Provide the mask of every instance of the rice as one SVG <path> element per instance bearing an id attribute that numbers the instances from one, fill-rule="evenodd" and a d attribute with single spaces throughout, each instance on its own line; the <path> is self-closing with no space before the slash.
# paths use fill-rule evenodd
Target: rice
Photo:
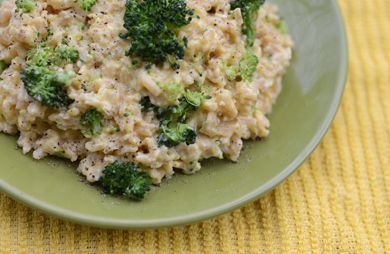
<path id="1" fill-rule="evenodd" d="M 34 159 L 42 159 L 49 155 L 60 156 L 79 163 L 78 170 L 91 182 L 98 181 L 105 166 L 115 161 L 124 161 L 142 165 L 142 170 L 148 173 L 156 184 L 174 175 L 174 169 L 180 169 L 188 175 L 201 169 L 200 161 L 213 157 L 237 161 L 243 146 L 243 140 L 267 137 L 270 124 L 267 118 L 282 88 L 282 79 L 290 62 L 293 44 L 290 36 L 276 27 L 281 22 L 275 6 L 267 3 L 260 8 L 255 26 L 256 36 L 253 51 L 260 61 L 251 81 L 229 80 L 225 70 L 226 63 L 237 64 L 246 52 L 245 37 L 242 33 L 242 18 L 239 8 L 231 12 L 229 0 L 187 0 L 188 5 L 198 17 L 180 31 L 180 36 L 189 38 L 184 59 L 179 60 L 180 70 L 173 70 L 169 64 L 158 66 L 153 65 L 150 70 L 133 66 L 130 58 L 124 55 L 130 44 L 118 36 L 124 31 L 123 20 L 125 0 L 109 1 L 99 1 L 89 13 L 78 7 L 77 1 L 67 0 L 37 0 L 37 7 L 30 13 L 21 14 L 15 11 L 15 1 L 5 1 L 0 6 L 0 59 L 12 64 L 0 75 L 0 131 L 11 134 L 19 134 L 18 144 L 25 154 L 31 152 Z M 27 93 L 21 80 L 21 73 L 25 65 L 28 50 L 40 44 L 47 35 L 49 27 L 52 34 L 45 40 L 48 45 L 56 46 L 65 40 L 80 52 L 80 60 L 64 67 L 77 73 L 67 88 L 68 95 L 75 101 L 68 108 L 56 109 L 49 108 L 32 99 Z M 196 142 L 190 145 L 184 143 L 171 148 L 159 146 L 156 140 L 160 125 L 153 113 L 142 112 L 139 102 L 143 96 L 147 96 L 158 106 L 168 106 L 171 100 L 160 84 L 177 81 L 187 88 L 200 84 L 205 86 L 210 96 L 190 118 L 189 124 L 198 131 Z M 104 130 L 100 135 L 89 137 L 81 135 L 80 119 L 84 111 L 94 107 L 104 114 Z"/>

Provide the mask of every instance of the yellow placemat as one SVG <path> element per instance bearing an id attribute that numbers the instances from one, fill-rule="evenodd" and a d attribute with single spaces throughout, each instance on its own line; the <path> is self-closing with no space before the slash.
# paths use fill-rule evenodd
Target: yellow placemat
<path id="1" fill-rule="evenodd" d="M 188 253 L 371 253 L 390 253 L 390 0 L 340 0 L 348 32 L 350 44 L 350 71 L 349 80 L 341 109 L 332 127 L 323 142 L 302 167 L 282 185 L 263 198 L 235 212 L 201 223 L 190 226 L 143 232 L 104 230 L 77 225 L 52 218 L 19 204 L 0 193 L 0 253 Z"/>

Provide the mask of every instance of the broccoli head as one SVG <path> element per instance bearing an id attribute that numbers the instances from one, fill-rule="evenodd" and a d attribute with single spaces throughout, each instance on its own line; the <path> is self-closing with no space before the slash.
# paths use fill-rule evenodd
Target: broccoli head
<path id="1" fill-rule="evenodd" d="M 72 75 L 67 73 L 58 73 L 54 71 L 48 69 L 44 67 L 27 67 L 22 73 L 22 80 L 24 84 L 26 90 L 29 96 L 47 106 L 58 108 L 70 105 L 74 101 L 69 98 L 63 86 L 71 79 Z"/>
<path id="2" fill-rule="evenodd" d="M 246 81 L 251 81 L 253 75 L 256 71 L 259 61 L 256 55 L 252 52 L 248 50 L 245 54 L 242 60 L 240 61 L 239 66 L 241 78 Z"/>
<path id="3" fill-rule="evenodd" d="M 169 148 L 174 147 L 182 143 L 186 143 L 187 145 L 194 144 L 196 141 L 197 134 L 195 130 L 188 125 L 188 124 L 179 123 L 169 127 L 165 126 L 161 126 L 161 132 L 158 137 L 157 140 L 159 145 L 164 145 Z"/>
<path id="4" fill-rule="evenodd" d="M 203 102 L 207 99 L 210 99 L 211 97 L 206 95 L 202 92 L 192 91 L 187 89 L 184 95 L 185 99 L 186 102 L 196 108 L 200 107 Z"/>
<path id="5" fill-rule="evenodd" d="M 86 11 L 91 11 L 92 7 L 97 3 L 97 0 L 79 0 L 78 3 L 81 9 L 85 10 Z"/>
<path id="6" fill-rule="evenodd" d="M 44 105 L 56 108 L 65 107 L 71 104 L 74 101 L 68 97 L 65 87 L 66 83 L 70 81 L 73 75 L 72 73 L 66 73 L 58 71 L 58 69 L 66 64 L 75 62 L 78 58 L 78 51 L 74 48 L 68 46 L 62 45 L 55 48 L 44 45 L 46 44 L 42 44 L 37 47 L 29 51 L 25 68 L 22 72 L 21 78 L 27 92 L 31 97 Z"/>
<path id="7" fill-rule="evenodd" d="M 28 13 L 35 9 L 35 1 L 33 0 L 16 0 L 16 6 L 17 10 L 22 11 L 24 13 Z"/>
<path id="8" fill-rule="evenodd" d="M 117 161 L 105 167 L 103 171 L 103 175 L 100 179 L 99 182 L 103 189 L 106 194 L 114 195 L 123 196 L 130 199 L 138 201 L 143 199 L 146 193 L 151 190 L 152 180 L 148 174 L 138 171 L 136 165 L 130 163 L 124 162 L 119 162 Z"/>
<path id="9" fill-rule="evenodd" d="M 259 62 L 258 58 L 251 50 L 247 50 L 245 54 L 241 60 L 240 61 L 238 65 L 228 66 L 225 67 L 225 72 L 227 76 L 228 80 L 233 81 L 231 80 L 236 80 L 238 77 L 245 81 L 251 81 L 254 73 L 256 72 L 257 66 Z"/>
<path id="10" fill-rule="evenodd" d="M 154 111 L 160 123 L 160 133 L 157 139 L 159 146 L 175 147 L 181 143 L 185 143 L 188 145 L 195 143 L 197 134 L 195 130 L 185 123 L 188 119 L 189 115 L 197 110 L 205 100 L 211 98 L 203 93 L 189 90 L 187 89 L 177 105 L 166 107 L 159 107 L 152 104 L 149 97 L 143 97 L 140 102 L 145 112 L 146 111 Z"/>
<path id="11" fill-rule="evenodd" d="M 79 58 L 79 53 L 77 49 L 76 48 L 65 45 L 60 45 L 56 47 L 54 57 L 55 57 L 54 62 L 58 65 L 76 62 Z"/>
<path id="12" fill-rule="evenodd" d="M 177 103 L 178 98 L 180 98 L 184 93 L 184 86 L 182 83 L 172 82 L 171 83 L 167 83 L 159 84 L 159 86 L 165 93 L 167 97 L 168 102 L 173 104 L 176 103 Z"/>
<path id="13" fill-rule="evenodd" d="M 127 0 L 126 5 L 126 9 L 124 17 L 124 26 L 128 32 L 121 34 L 122 39 L 131 39 L 131 46 L 126 55 L 138 58 L 144 61 L 155 64 L 160 64 L 168 60 L 171 64 L 173 68 L 178 68 L 177 60 L 184 58 L 184 52 L 187 42 L 187 38 L 177 38 L 177 30 L 191 22 L 191 17 L 194 11 L 186 7 L 186 0 Z"/>
<path id="14" fill-rule="evenodd" d="M 157 117 L 160 121 L 160 125 L 166 125 L 167 123 L 176 122 L 183 122 L 186 120 L 187 114 L 195 110 L 195 107 L 194 107 L 190 104 L 183 98 L 180 99 L 178 104 L 167 107 L 161 107 L 154 105 L 151 101 L 149 97 L 142 97 L 140 103 L 143 112 L 148 112 L 153 111 L 156 115 Z"/>
<path id="15" fill-rule="evenodd" d="M 235 0 L 231 2 L 231 10 L 237 9 L 237 8 L 241 9 L 241 10 L 243 21 L 242 31 L 246 36 L 247 45 L 251 47 L 253 46 L 255 38 L 254 23 L 257 18 L 257 12 L 260 7 L 264 4 L 265 0 Z"/>
<path id="16" fill-rule="evenodd" d="M 189 103 L 188 102 L 185 98 L 181 98 L 178 104 L 173 106 L 165 107 L 167 108 L 158 108 L 156 112 L 157 117 L 160 121 L 160 125 L 166 125 L 180 123 L 184 123 L 187 119 L 189 114 L 195 111 L 197 107 L 195 107 Z"/>
<path id="17" fill-rule="evenodd" d="M 101 114 L 97 109 L 90 109 L 92 110 L 88 110 L 82 117 L 81 116 L 80 123 L 84 128 L 81 132 L 86 136 L 94 136 L 100 134 L 103 128 L 102 120 L 103 116 L 102 112 Z"/>
<path id="18" fill-rule="evenodd" d="M 149 97 L 145 96 L 147 97 L 142 97 L 139 104 L 141 105 L 141 108 L 142 112 L 157 111 L 158 107 L 154 105 L 151 101 Z"/>
<path id="19" fill-rule="evenodd" d="M 206 99 L 210 99 L 210 97 L 201 92 L 192 91 L 190 90 L 186 90 L 183 95 L 178 104 L 173 106 L 170 106 L 166 108 L 158 108 L 157 112 L 157 116 L 160 121 L 165 122 L 185 122 L 187 119 L 189 114 L 197 110 Z"/>
<path id="20" fill-rule="evenodd" d="M 239 75 L 240 73 L 239 66 L 235 65 L 229 66 L 230 65 L 226 65 L 224 69 L 226 75 L 228 80 L 231 81 L 233 81 L 237 79 L 240 75 Z"/>
<path id="21" fill-rule="evenodd" d="M 47 45 L 43 43 L 36 47 L 32 49 L 28 52 L 27 63 L 28 66 L 47 67 L 60 67 L 66 64 L 73 63 L 77 61 L 79 57 L 79 53 L 76 48 L 70 46 L 64 45 L 60 45 L 54 48 Z"/>
<path id="22" fill-rule="evenodd" d="M 285 21 L 283 20 L 282 20 L 274 26 L 283 34 L 287 34 L 288 32 L 288 28 Z"/>

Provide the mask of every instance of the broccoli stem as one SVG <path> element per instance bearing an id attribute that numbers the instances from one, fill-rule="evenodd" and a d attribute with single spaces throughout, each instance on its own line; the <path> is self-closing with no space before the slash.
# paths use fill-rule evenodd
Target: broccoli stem
<path id="1" fill-rule="evenodd" d="M 242 31 L 246 36 L 246 41 L 248 46 L 251 47 L 253 46 L 255 39 L 255 32 L 254 25 L 257 18 L 257 13 L 259 8 L 264 4 L 265 0 L 235 0 L 231 2 L 231 10 L 233 10 L 239 8 L 241 11 L 242 16 L 243 20 Z"/>

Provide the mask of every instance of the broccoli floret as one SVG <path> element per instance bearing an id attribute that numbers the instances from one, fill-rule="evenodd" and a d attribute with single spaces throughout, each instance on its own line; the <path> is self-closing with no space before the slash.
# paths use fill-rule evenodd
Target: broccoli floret
<path id="1" fill-rule="evenodd" d="M 258 58 L 251 50 L 247 50 L 247 51 L 243 57 L 240 61 L 238 65 L 228 66 L 225 67 L 225 72 L 227 76 L 228 80 L 232 81 L 237 79 L 239 76 L 242 80 L 247 81 L 251 81 L 254 73 L 256 72 L 257 66 L 259 62 Z"/>
<path id="2" fill-rule="evenodd" d="M 147 192 L 151 190 L 152 181 L 151 177 L 145 173 L 138 171 L 136 165 L 129 163 L 122 163 L 117 161 L 105 167 L 103 171 L 103 175 L 100 179 L 99 182 L 103 189 L 105 193 L 112 195 L 116 195 L 123 196 L 130 199 L 138 201 L 142 200 Z"/>
<path id="3" fill-rule="evenodd" d="M 202 92 L 199 92 L 188 90 L 187 89 L 184 95 L 184 96 L 187 102 L 188 103 L 194 107 L 198 108 L 199 107 L 200 107 L 203 102 L 207 99 L 210 99 L 211 97 L 206 95 Z"/>
<path id="4" fill-rule="evenodd" d="M 19 12 L 20 10 L 24 13 L 28 13 L 35 9 L 35 1 L 33 0 L 16 0 L 16 7 Z"/>
<path id="5" fill-rule="evenodd" d="M 241 78 L 246 81 L 251 81 L 253 75 L 256 71 L 259 61 L 256 55 L 252 52 L 248 50 L 245 54 L 243 58 L 240 62 L 239 64 L 240 74 Z"/>
<path id="6" fill-rule="evenodd" d="M 82 116 L 80 120 L 80 124 L 85 128 L 82 132 L 85 136 L 94 136 L 100 134 L 103 128 L 102 120 L 103 118 L 103 114 L 101 113 L 96 109 L 93 109 L 89 110 Z"/>
<path id="7" fill-rule="evenodd" d="M 56 108 L 65 107 L 71 104 L 74 101 L 68 97 L 65 87 L 66 83 L 70 81 L 74 73 L 67 73 L 59 72 L 58 68 L 66 64 L 75 62 L 78 58 L 78 53 L 76 49 L 68 46 L 59 46 L 55 48 L 44 45 L 46 44 L 42 44 L 37 47 L 29 51 L 25 69 L 22 72 L 21 78 L 27 92 L 31 97 L 44 105 Z"/>
<path id="8" fill-rule="evenodd" d="M 166 107 L 168 108 L 158 108 L 156 112 L 158 119 L 163 123 L 180 123 L 178 122 L 184 123 L 188 119 L 188 115 L 193 112 L 197 110 L 205 100 L 211 98 L 203 93 L 189 90 L 184 91 L 184 97 L 182 97 L 177 105 Z"/>
<path id="9" fill-rule="evenodd" d="M 97 0 L 79 0 L 78 2 L 81 9 L 85 10 L 86 11 L 91 11 L 92 7 L 97 3 Z"/>
<path id="10" fill-rule="evenodd" d="M 159 145 L 162 146 L 173 147 L 185 142 L 188 145 L 195 143 L 197 134 L 195 130 L 185 123 L 188 119 L 189 115 L 197 110 L 205 100 L 211 98 L 203 93 L 189 90 L 186 90 L 177 105 L 171 106 L 164 108 L 156 106 L 152 104 L 149 97 L 143 97 L 140 102 L 144 111 L 154 111 L 160 123 L 160 133 L 157 140 Z"/>
<path id="11" fill-rule="evenodd" d="M 73 63 L 77 61 L 79 57 L 79 54 L 76 48 L 70 46 L 64 45 L 60 45 L 55 48 L 48 46 L 44 43 L 32 49 L 28 52 L 27 65 L 31 67 L 37 66 L 38 67 L 60 67 L 66 64 Z"/>
<path id="12" fill-rule="evenodd" d="M 264 4 L 265 0 L 235 0 L 231 2 L 231 10 L 237 9 L 237 8 L 241 9 L 241 10 L 243 21 L 242 31 L 246 36 L 247 46 L 252 47 L 254 43 L 255 38 L 254 23 L 257 18 L 257 12 L 260 7 Z"/>
<path id="13" fill-rule="evenodd" d="M 56 58 L 55 56 L 55 52 L 54 48 L 45 45 L 45 44 L 41 44 L 35 48 L 31 49 L 28 53 L 27 60 L 27 65 L 30 66 L 44 67 L 48 66 L 52 63 L 54 58 Z"/>
<path id="14" fill-rule="evenodd" d="M 167 96 L 167 99 L 169 103 L 176 103 L 179 97 L 180 98 L 184 93 L 184 88 L 183 84 L 179 83 L 172 82 L 172 83 L 159 84 L 160 88 L 164 91 Z"/>
<path id="15" fill-rule="evenodd" d="M 127 0 L 126 5 L 126 9 L 124 17 L 124 26 L 128 32 L 121 34 L 121 38 L 131 40 L 131 46 L 127 53 L 128 56 L 139 58 L 147 62 L 155 64 L 160 64 L 168 60 L 174 69 L 179 68 L 176 60 L 184 58 L 184 52 L 187 42 L 187 38 L 177 38 L 177 30 L 191 22 L 193 10 L 186 7 L 186 0 L 178 0 L 174 1 L 170 0 Z"/>
<path id="16" fill-rule="evenodd" d="M 188 102 L 185 98 L 181 98 L 179 101 L 178 105 L 171 106 L 164 108 L 157 108 L 156 114 L 158 119 L 160 120 L 160 125 L 166 125 L 164 126 L 180 123 L 184 123 L 187 119 L 189 114 L 195 111 L 197 107 L 195 107 L 189 103 Z"/>
<path id="17" fill-rule="evenodd" d="M 57 65 L 59 65 L 63 62 L 67 63 L 71 63 L 76 62 L 79 58 L 79 53 L 77 49 L 69 46 L 63 45 L 61 45 L 57 47 L 55 51 L 57 55 L 57 59 L 61 62 L 57 62 Z"/>
<path id="18" fill-rule="evenodd" d="M 228 80 L 231 81 L 235 80 L 236 78 L 240 76 L 240 72 L 239 67 L 238 65 L 233 65 L 231 66 L 225 66 L 224 70 Z"/>
<path id="19" fill-rule="evenodd" d="M 1 60 L 0 61 L 0 75 L 9 67 L 9 63 L 8 65 L 5 61 Z"/>
<path id="20" fill-rule="evenodd" d="M 287 34 L 288 32 L 288 28 L 284 20 L 282 20 L 274 26 L 283 34 Z"/>
<path id="21" fill-rule="evenodd" d="M 25 88 L 28 94 L 34 99 L 40 102 L 44 105 L 56 108 L 64 107 L 69 105 L 74 101 L 69 98 L 63 86 L 71 79 L 72 75 L 68 73 L 58 73 L 54 71 L 50 70 L 45 67 L 27 67 L 22 73 L 22 79 Z"/>
<path id="22" fill-rule="evenodd" d="M 48 28 L 47 31 L 47 35 L 48 37 L 53 35 L 54 33 L 52 28 Z"/>
<path id="23" fill-rule="evenodd" d="M 157 111 L 157 109 L 158 107 L 153 104 L 152 103 L 149 97 L 142 97 L 139 104 L 141 105 L 141 108 L 142 112 Z"/>
<path id="24" fill-rule="evenodd" d="M 187 124 L 185 124 L 179 123 L 170 128 L 166 126 L 161 126 L 161 132 L 157 140 L 159 145 L 164 145 L 168 147 L 168 148 L 177 146 L 178 145 L 185 142 L 187 145 L 194 144 L 196 141 L 197 132 Z"/>

